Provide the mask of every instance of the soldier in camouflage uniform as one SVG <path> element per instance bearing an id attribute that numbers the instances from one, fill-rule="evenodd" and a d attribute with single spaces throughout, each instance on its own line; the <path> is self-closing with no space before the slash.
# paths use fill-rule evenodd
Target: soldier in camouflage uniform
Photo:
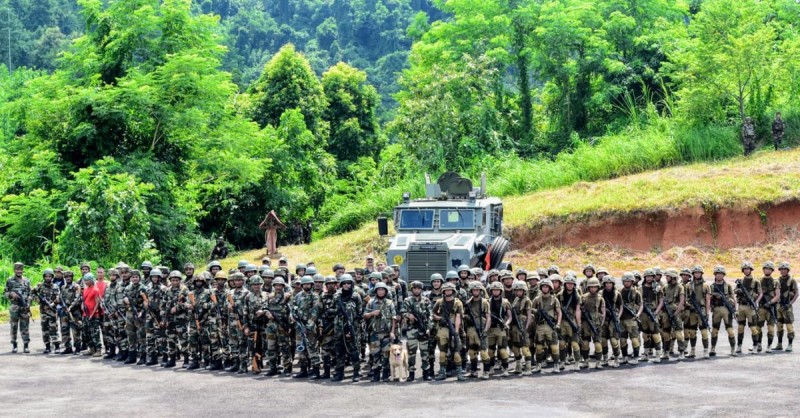
<path id="1" fill-rule="evenodd" d="M 673 335 L 677 342 L 679 353 L 678 360 L 683 360 L 686 343 L 684 338 L 683 327 L 683 322 L 681 319 L 681 314 L 684 308 L 686 291 L 682 284 L 678 283 L 678 272 L 674 269 L 668 269 L 665 274 L 667 280 L 667 284 L 664 288 L 664 304 L 660 313 L 660 322 L 661 332 L 664 350 L 661 356 L 661 360 L 668 360 L 670 343 Z M 672 313 L 673 317 L 671 320 L 667 311 L 669 309 Z"/>
<path id="2" fill-rule="evenodd" d="M 714 269 L 714 281 L 709 288 L 710 294 L 710 303 L 712 307 L 712 312 L 711 349 L 710 356 L 716 356 L 716 352 L 715 348 L 717 343 L 719 328 L 722 322 L 724 322 L 725 327 L 731 349 L 731 356 L 736 356 L 735 348 L 736 346 L 736 340 L 732 324 L 733 314 L 735 311 L 735 302 L 732 289 L 724 280 L 726 273 L 724 266 L 716 266 Z M 728 309 L 726 305 L 731 305 L 733 312 Z"/>
<path id="3" fill-rule="evenodd" d="M 255 294 L 250 295 L 248 301 L 249 311 L 252 306 L 261 305 L 268 321 L 265 332 L 267 357 L 269 368 L 266 376 L 274 376 L 279 374 L 278 363 L 282 364 L 284 375 L 289 376 L 292 372 L 292 358 L 290 337 L 289 308 L 291 293 L 287 291 L 285 281 L 281 278 L 276 278 L 273 282 L 273 292 L 265 297 Z"/>
<path id="4" fill-rule="evenodd" d="M 227 305 L 229 321 L 228 336 L 230 356 L 232 364 L 225 370 L 231 372 L 235 371 L 239 374 L 246 373 L 248 360 L 247 351 L 247 339 L 244 333 L 244 329 L 247 322 L 246 314 L 246 301 L 249 291 L 243 287 L 244 283 L 244 276 L 237 272 L 230 275 L 234 285 L 227 295 Z"/>
<path id="5" fill-rule="evenodd" d="M 644 272 L 644 280 L 641 287 L 642 301 L 642 311 L 646 314 L 640 317 L 642 334 L 645 351 L 639 361 L 649 361 L 649 357 L 653 357 L 653 361 L 657 363 L 660 362 L 660 348 L 662 343 L 659 323 L 656 313 L 662 308 L 663 300 L 663 290 L 656 285 L 655 278 L 655 273 L 653 269 L 646 269 Z"/>
<path id="6" fill-rule="evenodd" d="M 583 362 L 580 367 L 585 368 L 590 367 L 588 362 L 590 349 L 589 343 L 593 342 L 594 346 L 595 368 L 599 369 L 603 368 L 601 359 L 602 349 L 600 342 L 600 326 L 605 320 L 605 316 L 606 312 L 604 299 L 599 292 L 600 283 L 597 278 L 593 277 L 586 281 L 587 292 L 582 295 L 581 310 L 583 319 L 581 321 L 581 355 Z"/>
<path id="7" fill-rule="evenodd" d="M 144 306 L 144 300 L 143 296 L 147 289 L 141 283 L 140 272 L 137 270 L 131 270 L 131 282 L 125 291 L 124 303 L 127 309 L 126 318 L 126 331 L 128 339 L 128 358 L 124 364 L 131 364 L 136 363 L 142 365 L 146 363 L 145 342 L 145 333 L 143 312 Z M 137 363 L 137 356 L 140 358 Z"/>
<path id="8" fill-rule="evenodd" d="M 227 307 L 228 303 L 228 292 L 226 288 L 226 282 L 228 282 L 228 275 L 223 271 L 219 271 L 214 277 L 213 286 L 211 290 L 212 301 L 213 305 L 211 309 L 216 312 L 217 326 L 216 334 L 219 342 L 219 356 L 221 363 L 222 369 L 229 372 L 235 370 L 227 370 L 234 365 L 238 370 L 239 361 L 233 362 L 230 354 L 229 331 L 230 315 Z"/>
<path id="9" fill-rule="evenodd" d="M 34 289 L 32 293 L 40 306 L 42 336 L 45 347 L 43 354 L 51 354 L 51 341 L 55 346 L 55 351 L 59 352 L 58 315 L 56 304 L 57 306 L 60 289 L 53 284 L 54 272 L 50 268 L 44 270 L 43 275 L 44 281 L 39 283 Z"/>
<path id="10" fill-rule="evenodd" d="M 746 117 L 744 123 L 742 127 L 742 141 L 744 149 L 744 155 L 747 156 L 751 154 L 755 150 L 756 136 L 756 130 L 753 122 L 751 117 Z"/>
<path id="11" fill-rule="evenodd" d="M 536 356 L 539 364 L 537 370 L 543 370 L 546 364 L 545 344 L 549 349 L 551 357 L 555 360 L 552 371 L 554 373 L 559 373 L 561 369 L 560 364 L 559 341 L 558 334 L 561 321 L 561 305 L 556 296 L 552 294 L 552 278 L 557 277 L 560 279 L 559 275 L 554 273 L 549 278 L 545 279 L 540 282 L 540 294 L 531 304 L 531 308 L 534 315 L 535 321 Z"/>
<path id="12" fill-rule="evenodd" d="M 792 307 L 798 297 L 798 285 L 791 275 L 789 274 L 790 266 L 788 262 L 781 262 L 779 265 L 780 276 L 778 280 L 778 284 L 780 289 L 780 304 L 777 310 L 778 323 L 777 332 L 777 341 L 776 350 L 783 350 L 783 346 L 784 326 L 788 339 L 788 344 L 785 351 L 792 352 L 792 343 L 795 335 L 793 328 L 794 317 Z"/>
<path id="13" fill-rule="evenodd" d="M 163 367 L 168 368 L 175 367 L 178 356 L 183 355 L 183 367 L 188 369 L 189 363 L 189 359 L 187 337 L 188 309 L 188 298 L 189 290 L 181 281 L 181 273 L 176 270 L 170 272 L 168 276 L 169 286 L 164 292 L 162 299 L 161 313 L 162 317 L 166 323 L 166 329 L 168 361 Z"/>
<path id="14" fill-rule="evenodd" d="M 634 275 L 630 272 L 625 272 L 622 277 L 623 287 L 619 293 L 622 307 L 620 317 L 622 332 L 621 350 L 623 357 L 621 363 L 634 365 L 638 364 L 638 360 L 640 353 L 640 317 L 642 309 L 642 297 L 639 291 L 634 285 Z M 627 342 L 629 338 L 631 342 L 633 356 L 629 359 L 628 355 Z"/>
<path id="15" fill-rule="evenodd" d="M 397 326 L 396 310 L 393 301 L 387 297 L 389 294 L 389 287 L 384 283 L 377 283 L 375 290 L 375 297 L 370 302 L 363 315 L 364 319 L 370 320 L 370 354 L 373 360 L 373 365 L 372 382 L 377 382 L 380 380 L 389 381 L 389 347 L 395 339 L 395 333 Z"/>
<path id="16" fill-rule="evenodd" d="M 444 281 L 439 273 L 439 275 L 431 275 L 431 289 L 427 291 L 423 294 L 430 302 L 432 306 L 443 297 L 442 288 Z M 428 367 L 431 371 L 433 373 L 435 361 L 435 351 L 437 347 L 436 341 L 432 341 L 429 345 L 429 351 L 428 355 L 429 361 Z M 430 330 L 430 336 L 435 339 L 438 332 L 438 321 L 431 321 Z M 446 277 L 458 277 L 457 271 L 450 271 L 446 272 Z"/>
<path id="17" fill-rule="evenodd" d="M 565 278 L 564 290 L 556 295 L 562 307 L 562 314 L 564 313 L 562 320 L 559 342 L 559 349 L 561 357 L 561 364 L 575 364 L 575 370 L 578 370 L 578 365 L 581 361 L 580 350 L 580 317 L 581 295 L 578 290 L 575 276 L 570 275 Z"/>
<path id="18" fill-rule="evenodd" d="M 151 366 L 159 364 L 158 357 L 163 356 L 162 363 L 166 364 L 168 360 L 166 352 L 166 325 L 161 314 L 161 307 L 164 292 L 162 288 L 162 272 L 157 269 L 151 269 L 150 274 L 150 285 L 145 294 L 144 307 L 146 311 L 145 334 L 145 347 L 148 358 L 145 366 Z"/>
<path id="19" fill-rule="evenodd" d="M 762 298 L 755 301 L 759 305 L 758 314 L 758 321 L 761 331 L 758 349 L 761 349 L 763 337 L 763 327 L 766 322 L 768 333 L 768 339 L 766 347 L 766 353 L 772 353 L 772 344 L 774 339 L 777 322 L 777 311 L 776 307 L 781 299 L 780 287 L 777 281 L 772 275 L 775 269 L 774 262 L 768 261 L 763 266 L 762 270 L 764 275 L 760 280 L 762 292 Z"/>
<path id="20" fill-rule="evenodd" d="M 216 305 L 212 291 L 208 289 L 208 282 L 210 278 L 210 273 L 204 272 L 200 276 L 195 277 L 194 288 L 189 294 L 190 309 L 189 338 L 189 345 L 191 353 L 191 359 L 188 370 L 198 369 L 202 362 L 207 369 L 213 371 L 222 369 L 219 346 Z"/>
<path id="21" fill-rule="evenodd" d="M 746 261 L 741 265 L 741 270 L 744 275 L 742 279 L 737 281 L 737 285 L 735 291 L 738 307 L 736 316 L 738 325 L 737 346 L 736 354 L 742 353 L 742 344 L 744 337 L 744 329 L 747 324 L 750 328 L 753 346 L 750 350 L 753 354 L 759 343 L 761 330 L 759 326 L 756 306 L 750 305 L 749 300 L 756 302 L 762 297 L 762 291 L 760 282 L 752 276 L 754 268 L 751 262 Z"/>
<path id="22" fill-rule="evenodd" d="M 772 133 L 774 145 L 775 150 L 777 151 L 781 145 L 782 139 L 784 135 L 784 123 L 781 117 L 781 112 L 776 112 L 775 118 L 772 125 Z"/>
<path id="23" fill-rule="evenodd" d="M 336 286 L 337 282 L 334 276 L 325 277 L 325 290 L 320 299 L 320 325 L 319 330 L 320 346 L 322 351 L 323 375 L 312 377 L 313 380 L 324 379 L 330 379 L 332 362 L 336 355 L 335 346 L 334 324 L 337 312 L 334 303 L 334 299 L 336 292 Z"/>
<path id="24" fill-rule="evenodd" d="M 407 336 L 407 342 L 409 354 L 409 375 L 407 381 L 412 383 L 415 379 L 417 351 L 421 354 L 422 379 L 428 381 L 433 379 L 433 370 L 429 367 L 430 317 L 432 306 L 431 301 L 422 295 L 423 285 L 421 281 L 413 281 L 411 284 L 411 296 L 404 301 L 401 310 L 401 314 L 408 327 Z"/>
<path id="25" fill-rule="evenodd" d="M 579 285 L 579 290 L 581 294 L 587 293 L 588 290 L 587 287 L 588 280 L 595 276 L 595 269 L 592 264 L 588 264 L 583 267 L 582 273 L 585 277 Z"/>
<path id="26" fill-rule="evenodd" d="M 619 335 L 614 321 L 619 319 L 622 309 L 622 304 L 619 292 L 615 288 L 615 282 L 613 277 L 609 275 L 605 275 L 601 281 L 603 286 L 602 295 L 606 309 L 605 320 L 601 327 L 602 364 L 605 366 L 609 365 L 609 359 L 612 367 L 619 367 L 618 360 L 620 356 L 620 346 L 621 328 Z M 613 357 L 609 357 L 608 352 L 608 347 L 610 341 Z M 616 315 L 615 319 L 612 315 Z"/>
<path id="27" fill-rule="evenodd" d="M 319 354 L 319 341 L 317 331 L 317 320 L 320 314 L 320 296 L 313 291 L 314 279 L 310 276 L 302 276 L 301 281 L 302 292 L 295 296 L 291 307 L 292 311 L 291 319 L 295 324 L 295 339 L 298 352 L 300 372 L 292 377 L 297 378 L 313 378 L 319 376 L 320 359 Z M 303 346 L 303 350 L 298 349 Z"/>
<path id="28" fill-rule="evenodd" d="M 703 318 L 708 322 L 708 312 L 711 312 L 710 303 L 711 297 L 710 292 L 710 288 L 703 278 L 703 267 L 698 265 L 693 267 L 691 273 L 693 277 L 691 282 L 687 284 L 687 299 L 685 321 L 685 333 L 688 340 L 691 350 L 687 357 L 691 358 L 695 358 L 695 348 L 697 337 L 697 329 L 700 328 L 703 348 L 703 353 L 705 358 L 709 357 L 709 337 L 708 330 L 703 324 Z M 696 303 L 702 312 L 698 312 L 694 307 Z"/>
<path id="29" fill-rule="evenodd" d="M 481 378 L 485 380 L 489 378 L 490 360 L 488 352 L 488 342 L 487 338 L 488 328 L 491 319 L 490 314 L 489 302 L 481 296 L 484 290 L 482 284 L 478 281 L 474 281 L 469 284 L 470 297 L 464 305 L 463 329 L 465 330 L 466 338 L 467 353 L 469 357 L 470 367 L 469 377 L 478 377 L 478 362 L 480 361 L 482 365 L 482 373 Z M 435 274 L 439 277 L 432 277 L 440 280 L 442 276 Z"/>
<path id="30" fill-rule="evenodd" d="M 489 301 L 491 316 L 489 330 L 487 334 L 487 339 L 491 368 L 494 368 L 496 359 L 500 359 L 500 370 L 496 373 L 503 377 L 509 376 L 508 369 L 508 331 L 511 320 L 511 309 L 510 302 L 504 296 L 504 286 L 499 282 L 495 282 L 489 285 Z"/>
<path id="31" fill-rule="evenodd" d="M 124 266 L 121 262 L 118 266 L 117 271 L 120 275 L 122 281 L 116 287 L 113 292 L 113 303 L 115 311 L 114 323 L 115 333 L 115 341 L 118 353 L 114 360 L 118 362 L 127 361 L 129 354 L 129 349 L 126 325 L 126 306 L 124 302 L 127 287 L 130 285 L 130 276 L 127 267 L 120 268 Z"/>
<path id="32" fill-rule="evenodd" d="M 17 353 L 17 341 L 18 331 L 21 336 L 24 344 L 23 353 L 29 353 L 29 345 L 30 339 L 29 326 L 31 315 L 30 309 L 31 291 L 30 281 L 23 276 L 24 264 L 17 262 L 13 264 L 14 275 L 7 279 L 4 289 L 4 297 L 8 300 L 12 302 L 9 308 L 12 353 Z"/>
<path id="33" fill-rule="evenodd" d="M 63 273 L 64 280 L 64 284 L 61 289 L 59 298 L 59 302 L 63 309 L 64 313 L 60 319 L 62 343 L 64 350 L 60 354 L 72 354 L 77 352 L 73 350 L 72 340 L 75 342 L 76 348 L 80 345 L 82 324 L 81 321 L 82 312 L 81 314 L 82 301 L 80 285 L 73 282 L 74 277 L 74 273 L 69 270 Z M 112 293 L 107 289 L 106 295 Z"/>
<path id="34" fill-rule="evenodd" d="M 516 365 L 514 373 L 526 376 L 532 373 L 531 368 L 533 361 L 532 354 L 530 350 L 530 335 L 528 332 L 532 322 L 531 307 L 532 302 L 527 296 L 527 284 L 522 280 L 516 280 L 512 285 L 515 297 L 511 305 L 512 319 L 512 325 L 510 335 L 510 341 L 511 349 L 514 355 Z M 517 277 L 524 275 L 523 279 L 527 277 L 527 274 L 518 273 Z"/>
<path id="35" fill-rule="evenodd" d="M 436 337 L 439 350 L 439 362 L 440 364 L 439 373 L 436 378 L 438 380 L 445 380 L 447 376 L 446 366 L 448 363 L 448 358 L 452 356 L 453 364 L 461 365 L 461 340 L 459 336 L 461 328 L 464 309 L 463 305 L 460 299 L 456 297 L 456 288 L 454 283 L 448 282 L 442 286 L 443 297 L 434 304 L 432 315 L 432 319 L 438 323 L 438 329 Z M 457 377 L 460 382 L 466 379 L 463 369 L 459 366 L 457 370 Z"/>
<path id="36" fill-rule="evenodd" d="M 103 312 L 102 329 L 104 344 L 106 348 L 106 352 L 103 358 L 107 360 L 115 359 L 116 355 L 118 334 L 116 327 L 116 309 L 115 298 L 116 290 L 120 283 L 119 275 L 116 269 L 109 269 L 109 282 L 103 294 Z"/>
<path id="37" fill-rule="evenodd" d="M 336 349 L 336 362 L 334 375 L 331 380 L 337 382 L 343 381 L 345 364 L 348 360 L 353 367 L 353 382 L 358 382 L 360 378 L 359 345 L 359 334 L 360 324 L 364 310 L 361 297 L 358 293 L 353 290 L 355 286 L 354 280 L 350 277 L 343 275 L 339 283 L 340 289 L 334 297 L 333 305 L 336 310 L 334 325 L 334 337 Z"/>

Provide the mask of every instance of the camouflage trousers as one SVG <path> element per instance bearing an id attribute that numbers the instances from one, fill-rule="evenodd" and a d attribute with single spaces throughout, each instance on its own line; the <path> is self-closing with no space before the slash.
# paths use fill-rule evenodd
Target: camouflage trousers
<path id="1" fill-rule="evenodd" d="M 594 335 L 588 319 L 584 319 L 581 324 L 581 350 L 583 359 L 587 361 L 590 348 L 590 344 L 594 343 L 594 355 L 597 356 L 602 353 L 603 348 L 600 342 L 600 335 Z M 598 326 L 595 320 L 592 322 L 599 331 L 599 324 Z"/>
<path id="2" fill-rule="evenodd" d="M 31 315 L 29 309 L 21 313 L 18 305 L 12 305 L 9 307 L 11 342 L 16 344 L 18 332 L 20 334 L 24 343 L 30 343 L 30 338 L 29 327 Z"/>
<path id="3" fill-rule="evenodd" d="M 114 331 L 115 342 L 119 350 L 128 351 L 128 340 L 126 326 L 126 320 L 125 316 L 115 313 L 113 319 L 112 323 Z"/>
<path id="4" fill-rule="evenodd" d="M 268 324 L 265 331 L 266 347 L 266 356 L 269 363 L 270 367 L 277 367 L 278 363 L 282 363 L 284 369 L 290 369 L 292 365 L 292 359 L 290 335 L 289 330 L 285 327 L 273 321 Z"/>
<path id="5" fill-rule="evenodd" d="M 476 362 L 480 357 L 480 361 L 485 364 L 489 363 L 488 344 L 486 335 L 479 336 L 477 330 L 474 326 L 466 326 L 466 343 L 467 353 L 471 362 Z"/>
<path id="6" fill-rule="evenodd" d="M 174 356 L 178 355 L 180 351 L 188 354 L 187 329 L 187 320 L 184 318 L 174 318 L 167 322 L 166 339 L 167 337 L 167 350 L 169 355 Z"/>
<path id="7" fill-rule="evenodd" d="M 700 329 L 701 339 L 703 347 L 708 349 L 709 335 L 708 329 L 703 327 L 702 320 L 699 313 L 687 309 L 682 316 L 684 323 L 684 334 L 686 339 L 688 340 L 693 348 L 696 342 L 698 328 Z"/>
<path id="8" fill-rule="evenodd" d="M 429 351 L 429 347 L 430 339 L 428 335 L 422 334 L 415 328 L 410 328 L 407 332 L 407 345 L 409 356 L 409 371 L 413 372 L 417 369 L 416 364 L 417 351 L 419 350 L 421 357 L 421 370 L 428 370 L 429 366 L 429 360 L 430 356 Z"/>
<path id="9" fill-rule="evenodd" d="M 244 335 L 243 330 L 239 328 L 238 322 L 233 322 L 228 325 L 228 353 L 229 359 L 240 362 L 246 361 L 247 357 L 247 341 Z"/>
<path id="10" fill-rule="evenodd" d="M 298 347 L 302 344 L 306 344 L 302 352 L 298 352 L 298 364 L 301 366 L 309 366 L 318 368 L 320 364 L 319 345 L 319 341 L 316 329 L 306 328 L 306 341 L 302 342 L 303 338 L 299 328 L 295 329 L 295 346 Z"/>
<path id="11" fill-rule="evenodd" d="M 488 348 L 491 359 L 499 358 L 505 367 L 507 364 L 509 358 L 508 351 L 508 334 L 504 328 L 500 326 L 493 326 L 489 328 L 487 335 Z"/>
<path id="12" fill-rule="evenodd" d="M 229 330 L 230 328 L 227 320 L 217 318 L 217 336 L 219 343 L 219 358 L 223 360 L 228 360 L 231 358 L 230 351 L 230 347 L 229 338 L 230 340 Z"/>
<path id="13" fill-rule="evenodd" d="M 101 325 L 103 344 L 108 349 L 115 344 L 116 338 L 116 333 L 114 325 L 114 321 L 111 314 L 105 313 L 103 316 Z"/>
<path id="14" fill-rule="evenodd" d="M 147 354 L 157 356 L 166 352 L 166 330 L 160 326 L 160 323 L 155 318 L 149 317 L 148 318 L 145 324 L 145 349 Z"/>
<path id="15" fill-rule="evenodd" d="M 129 351 L 143 352 L 145 348 L 145 344 L 146 336 L 144 324 L 141 318 L 135 317 L 132 311 L 128 311 L 126 317 L 126 327 L 125 327 L 128 340 Z"/>
<path id="16" fill-rule="evenodd" d="M 450 341 L 450 332 L 448 328 L 449 327 L 441 326 L 437 329 L 436 338 L 439 351 L 439 357 L 440 367 L 446 367 L 448 356 L 448 351 L 452 350 L 454 363 L 460 364 L 462 359 L 461 354 L 461 340 L 459 335 L 455 335 L 453 339 L 454 343 L 452 347 Z"/>
<path id="17" fill-rule="evenodd" d="M 59 320 L 56 312 L 48 309 L 50 308 L 42 308 L 40 323 L 42 332 L 42 336 L 44 344 L 57 343 L 59 342 Z"/>
<path id="18" fill-rule="evenodd" d="M 337 329 L 334 334 L 334 342 L 336 354 L 335 359 L 335 370 L 338 372 L 342 372 L 345 368 L 345 366 L 348 361 L 356 371 L 359 367 L 359 360 L 360 356 L 359 351 L 361 346 L 359 336 L 346 335 L 342 330 Z"/>
<path id="19" fill-rule="evenodd" d="M 61 341 L 63 348 L 72 348 L 73 339 L 77 348 L 82 340 L 81 334 L 82 328 L 82 323 L 80 319 L 79 313 L 75 312 L 72 314 L 75 321 L 71 320 L 69 315 L 66 315 L 60 318 Z"/>
<path id="20" fill-rule="evenodd" d="M 614 322 L 607 318 L 605 323 L 601 327 L 601 345 L 604 356 L 605 354 L 606 356 L 609 350 L 608 346 L 610 342 L 612 352 L 617 357 L 620 353 L 620 340 L 617 335 L 615 328 Z"/>
<path id="21" fill-rule="evenodd" d="M 560 328 L 559 348 L 561 359 L 562 361 L 566 360 L 566 356 L 569 355 L 580 356 L 580 328 L 576 333 L 571 326 L 565 318 L 562 322 Z"/>
<path id="22" fill-rule="evenodd" d="M 389 333 L 381 333 L 371 332 L 369 338 L 369 346 L 372 359 L 373 370 L 381 367 L 388 368 L 389 364 L 389 350 L 392 342 L 389 337 Z"/>
<path id="23" fill-rule="evenodd" d="M 188 340 L 190 353 L 193 359 L 199 362 L 201 359 L 212 360 L 221 360 L 218 328 L 216 318 L 211 317 L 204 322 L 201 321 L 199 331 L 196 322 L 190 322 L 188 329 Z"/>
<path id="24" fill-rule="evenodd" d="M 83 333 L 84 339 L 87 343 L 88 347 L 97 351 L 101 350 L 100 329 L 100 324 L 102 319 L 95 317 L 93 318 L 84 318 L 83 322 L 84 326 Z"/>
<path id="25" fill-rule="evenodd" d="M 669 352 L 673 338 L 678 342 L 678 351 L 684 351 L 686 344 L 684 336 L 684 325 L 679 314 L 672 313 L 675 317 L 674 326 L 667 313 L 666 310 L 662 310 L 659 314 L 658 318 L 660 322 L 661 330 L 661 334 L 664 350 Z"/>
<path id="26" fill-rule="evenodd" d="M 777 331 L 779 339 L 778 343 L 781 344 L 783 335 L 784 327 L 785 326 L 787 336 L 789 339 L 789 343 L 791 343 L 795 336 L 793 327 L 794 317 L 793 313 L 792 306 L 787 304 L 787 306 L 778 306 L 777 311 L 778 324 Z"/>
<path id="27" fill-rule="evenodd" d="M 559 341 L 556 331 L 546 323 L 540 323 L 536 325 L 535 337 L 536 343 L 536 353 L 537 357 L 540 362 L 544 360 L 542 356 L 545 351 L 546 346 L 548 347 L 553 359 L 555 360 L 560 358 Z"/>
<path id="28" fill-rule="evenodd" d="M 731 347 L 736 346 L 736 341 L 732 323 L 732 316 L 725 306 L 716 306 L 712 308 L 712 319 L 711 323 L 712 327 L 711 331 L 712 351 L 716 344 L 720 326 L 724 324 Z"/>
<path id="29" fill-rule="evenodd" d="M 329 326 L 328 329 L 322 328 L 320 332 L 320 346 L 324 362 L 330 363 L 331 359 L 335 358 L 336 354 L 336 343 L 334 331 L 332 326 Z"/>

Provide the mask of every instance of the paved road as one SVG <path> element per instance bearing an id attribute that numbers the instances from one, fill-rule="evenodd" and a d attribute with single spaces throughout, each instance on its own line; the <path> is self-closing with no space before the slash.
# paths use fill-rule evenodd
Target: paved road
<path id="1" fill-rule="evenodd" d="M 344 384 L 301 382 L 288 378 L 270 378 L 136 366 L 132 366 L 80 356 L 43 356 L 39 322 L 32 324 L 33 354 L 11 354 L 7 324 L 3 324 L 0 342 L 2 374 L 0 378 L 0 416 L 84 415 L 199 416 L 241 415 L 246 416 L 419 416 L 425 414 L 444 416 L 493 416 L 500 413 L 524 416 L 728 416 L 800 416 L 800 379 L 794 374 L 800 367 L 800 352 L 764 354 L 730 358 L 724 330 L 721 335 L 717 358 L 622 367 L 618 369 L 578 372 L 458 383 L 454 381 L 377 384 Z"/>

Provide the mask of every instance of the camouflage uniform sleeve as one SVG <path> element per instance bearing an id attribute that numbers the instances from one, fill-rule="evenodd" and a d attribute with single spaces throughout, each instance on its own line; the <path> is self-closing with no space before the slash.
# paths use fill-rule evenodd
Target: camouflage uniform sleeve
<path id="1" fill-rule="evenodd" d="M 320 315 L 321 309 L 321 298 L 317 294 L 313 293 L 313 303 L 310 310 L 308 320 L 312 322 L 316 323 Z"/>

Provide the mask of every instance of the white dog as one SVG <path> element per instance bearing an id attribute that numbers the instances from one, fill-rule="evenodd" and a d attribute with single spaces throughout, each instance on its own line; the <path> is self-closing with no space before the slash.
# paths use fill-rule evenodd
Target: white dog
<path id="1" fill-rule="evenodd" d="M 389 358 L 389 362 L 391 369 L 391 381 L 401 381 L 405 382 L 409 376 L 408 353 L 407 345 L 405 341 L 401 344 L 392 344 L 390 347 Z"/>

